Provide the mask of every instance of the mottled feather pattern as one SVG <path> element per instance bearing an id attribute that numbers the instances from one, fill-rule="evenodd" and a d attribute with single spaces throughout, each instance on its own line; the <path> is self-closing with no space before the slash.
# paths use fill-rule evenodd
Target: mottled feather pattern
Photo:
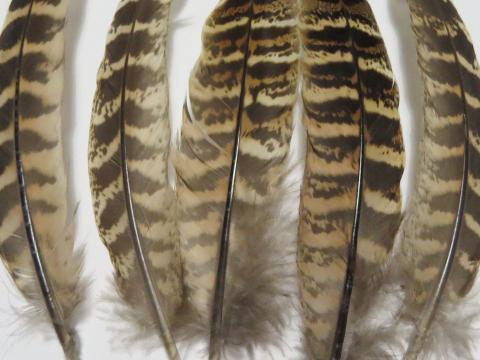
<path id="1" fill-rule="evenodd" d="M 171 0 L 120 0 L 108 35 L 105 54 L 99 70 L 89 137 L 88 162 L 95 221 L 114 268 L 113 287 L 106 288 L 108 326 L 115 330 L 113 345 L 137 343 L 146 353 L 158 347 L 170 359 L 180 360 L 180 350 L 195 344 L 194 359 L 206 356 L 211 360 L 276 357 L 292 339 L 291 330 L 298 336 L 296 356 L 283 354 L 287 358 L 338 360 L 396 359 L 415 360 L 475 359 L 479 317 L 475 286 L 480 259 L 480 68 L 469 33 L 451 0 L 406 0 L 417 45 L 417 59 L 424 86 L 424 115 L 418 147 L 415 189 L 403 215 L 401 183 L 405 160 L 399 109 L 399 93 L 383 38 L 368 0 L 220 0 L 203 25 L 201 53 L 189 77 L 178 145 L 171 147 L 168 67 Z M 85 289 L 80 277 L 83 259 L 76 248 L 62 134 L 66 113 L 63 106 L 65 29 L 70 0 L 11 0 L 0 41 L 0 258 L 23 299 L 20 323 L 29 333 L 36 323 L 53 329 L 67 360 L 79 360 L 82 349 L 76 330 Z M 294 124 L 302 118 L 304 126 L 297 129 L 305 144 L 293 142 Z"/>
<path id="2" fill-rule="evenodd" d="M 400 221 L 401 202 L 399 185 L 403 170 L 403 146 L 398 109 L 398 93 L 381 36 L 368 3 L 362 0 L 336 1 L 312 1 L 302 1 L 300 28 L 303 50 L 302 58 L 304 121 L 308 135 L 308 143 L 300 219 L 298 262 L 307 346 L 312 358 L 329 359 L 332 355 L 335 333 L 345 285 L 349 249 L 354 232 L 358 230 L 358 249 L 354 279 L 354 304 L 360 305 L 379 277 L 389 257 Z M 360 195 L 360 209 L 356 202 Z"/>
<path id="3" fill-rule="evenodd" d="M 424 134 L 422 141 L 422 161 L 418 177 L 418 186 L 404 231 L 403 251 L 410 271 L 407 286 L 410 317 L 422 314 L 408 359 L 419 356 L 423 343 L 430 333 L 430 327 L 448 328 L 451 333 L 432 340 L 440 343 L 452 345 L 453 352 L 445 355 L 467 358 L 471 339 L 467 331 L 460 342 L 455 334 L 472 319 L 464 319 L 460 313 L 451 313 L 449 322 L 447 313 L 435 314 L 439 306 L 445 306 L 453 312 L 456 303 L 459 311 L 464 307 L 462 298 L 469 294 L 478 269 L 480 250 L 479 244 L 480 228 L 480 149 L 479 145 L 480 115 L 480 70 L 468 33 L 456 10 L 449 0 L 438 0 L 426 2 L 409 0 L 412 24 L 418 43 L 418 58 L 424 81 L 425 103 L 425 115 Z M 449 252 L 452 260 L 446 259 Z M 427 350 L 422 356 L 428 356 Z"/>
<path id="4" fill-rule="evenodd" d="M 72 314 L 82 297 L 79 287 L 79 273 L 81 265 L 81 257 L 74 253 L 74 245 L 70 222 L 67 218 L 67 184 L 63 157 L 61 103 L 63 93 L 64 25 L 68 4 L 66 0 L 38 0 L 24 1 L 12 0 L 0 40 L 0 203 L 0 254 L 18 288 L 29 301 L 41 307 L 34 312 L 45 312 L 45 303 L 67 356 L 76 357 L 72 336 Z M 38 258 L 38 263 L 32 262 L 31 240 L 38 248 L 32 258 Z M 36 275 L 39 266 L 43 268 L 45 274 Z M 42 280 L 37 280 L 38 276 L 45 277 L 42 288 Z M 44 301 L 42 294 L 49 297 Z M 22 196 L 27 204 L 22 203 Z"/>
<path id="5" fill-rule="evenodd" d="M 239 120 L 241 128 L 237 174 L 232 214 L 224 309 L 224 341 L 226 346 L 244 346 L 251 351 L 255 344 L 270 345 L 285 320 L 286 296 L 281 289 L 288 280 L 293 263 L 285 263 L 293 251 L 294 238 L 286 222 L 294 229 L 295 225 L 276 217 L 285 190 L 282 186 L 282 180 L 285 176 L 292 130 L 292 111 L 296 100 L 298 53 L 296 30 L 296 2 L 292 0 L 271 1 L 223 0 L 208 18 L 203 34 L 203 50 L 191 76 L 181 137 L 181 148 L 175 158 L 179 212 L 178 216 L 187 306 L 198 318 L 199 326 L 206 334 L 209 330 L 223 221 L 236 132 Z"/>
<path id="6" fill-rule="evenodd" d="M 175 196 L 168 182 L 168 159 L 170 143 L 170 132 L 168 98 L 168 85 L 166 69 L 166 42 L 169 20 L 170 0 L 123 0 L 120 4 L 113 21 L 108 39 L 105 58 L 99 72 L 97 94 L 95 99 L 90 138 L 90 174 L 96 221 L 102 239 L 109 250 L 116 273 L 116 282 L 120 292 L 141 325 L 150 328 L 154 327 L 151 308 L 133 244 L 132 226 L 129 222 L 126 205 L 127 197 L 122 169 L 121 146 L 121 125 L 123 121 L 126 153 L 133 205 L 138 229 L 155 287 L 168 323 L 172 322 L 182 300 L 182 273 L 179 254 L 178 237 L 175 221 Z"/>

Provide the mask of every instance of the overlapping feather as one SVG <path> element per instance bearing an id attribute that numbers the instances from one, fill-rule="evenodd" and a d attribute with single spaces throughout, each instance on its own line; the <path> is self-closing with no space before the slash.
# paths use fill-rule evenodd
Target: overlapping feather
<path id="1" fill-rule="evenodd" d="M 115 270 L 115 283 L 125 303 L 123 316 L 132 320 L 142 332 L 131 336 L 148 336 L 155 332 L 161 335 L 170 358 L 179 358 L 170 330 L 170 326 L 182 301 L 182 271 L 180 262 L 178 236 L 175 221 L 175 196 L 168 182 L 168 158 L 170 142 L 166 48 L 170 6 L 170 0 L 122 0 L 116 13 L 109 35 L 105 58 L 98 74 L 98 86 L 94 107 L 90 138 L 90 154 L 89 159 L 91 183 L 96 219 L 101 237 L 110 253 Z"/>
<path id="2" fill-rule="evenodd" d="M 183 327 L 191 337 L 207 337 L 210 332 L 210 358 L 215 359 L 229 355 L 238 358 L 257 347 L 279 345 L 281 331 L 287 321 L 291 290 L 286 290 L 294 279 L 294 244 L 295 224 L 291 216 L 282 212 L 287 193 L 282 180 L 286 177 L 289 148 L 292 131 L 292 112 L 296 100 L 298 52 L 296 30 L 296 1 L 221 0 L 208 19 L 203 32 L 203 50 L 190 78 L 189 90 L 181 136 L 181 148 L 175 158 L 177 174 L 178 217 L 184 273 L 187 326 Z"/>
<path id="3" fill-rule="evenodd" d="M 398 93 L 383 42 L 369 5 L 366 0 L 346 0 L 330 1 L 302 0 L 300 27 L 303 50 L 302 60 L 304 120 L 308 135 L 308 146 L 300 216 L 298 262 L 305 329 L 306 351 L 311 359 L 340 359 L 346 333 L 353 333 L 354 343 L 360 341 L 359 317 L 368 309 L 369 301 L 379 286 L 390 257 L 396 233 L 400 223 L 401 200 L 399 187 L 403 169 L 403 145 L 398 108 Z M 351 327 L 347 329 L 349 312 Z M 360 355 L 353 350 L 353 358 Z"/>
<path id="4" fill-rule="evenodd" d="M 67 218 L 67 184 L 63 159 L 61 102 L 63 91 L 64 25 L 68 4 L 67 0 L 12 0 L 0 41 L 0 204 L 0 255 L 15 283 L 33 309 L 32 322 L 40 318 L 52 323 L 67 358 L 76 360 L 80 350 L 76 343 L 74 312 L 82 298 L 82 290 L 79 284 L 79 274 L 82 261 L 80 255 L 75 253 L 72 229 Z"/>
<path id="5" fill-rule="evenodd" d="M 418 187 L 404 229 L 403 255 L 406 262 L 407 276 L 405 282 L 407 290 L 407 303 L 404 316 L 414 324 L 415 328 L 410 339 L 406 359 L 436 358 L 441 359 L 473 359 L 474 330 L 472 325 L 478 311 L 472 311 L 472 295 L 470 291 L 478 270 L 480 250 L 479 243 L 480 229 L 480 150 L 479 146 L 480 114 L 480 70 L 467 29 L 450 0 L 433 0 L 429 1 L 409 0 L 413 31 L 416 35 L 419 65 L 423 76 L 425 97 L 425 121 L 422 142 L 421 162 L 418 174 Z"/>

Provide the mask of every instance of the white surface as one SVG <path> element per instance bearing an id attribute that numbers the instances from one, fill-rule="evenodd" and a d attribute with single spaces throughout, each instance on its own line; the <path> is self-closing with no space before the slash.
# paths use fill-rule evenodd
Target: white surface
<path id="1" fill-rule="evenodd" d="M 83 346 L 83 359 L 158 359 L 163 357 L 159 354 L 145 354 L 140 348 L 130 347 L 128 351 L 112 350 L 108 342 L 111 337 L 105 322 L 100 320 L 97 299 L 112 271 L 106 251 L 97 236 L 91 206 L 87 165 L 87 146 L 91 107 L 93 99 L 97 69 L 103 56 L 106 35 L 117 4 L 117 0 L 72 0 L 71 16 L 68 22 L 67 75 L 67 109 L 71 116 L 65 120 L 69 124 L 65 132 L 71 145 L 71 156 L 69 164 L 76 199 L 81 201 L 77 216 L 79 241 L 86 244 L 86 274 L 92 281 L 90 292 L 92 310 L 80 327 Z M 400 88 L 402 102 L 401 109 L 408 159 L 412 158 L 416 136 L 415 125 L 421 116 L 422 90 L 417 71 L 413 36 L 411 32 L 405 0 L 369 0 L 376 14 L 387 45 Z M 170 57 L 171 78 L 172 119 L 178 124 L 180 120 L 188 74 L 200 50 L 200 35 L 203 21 L 218 0 L 176 0 L 172 17 L 178 24 L 171 36 Z M 11 305 L 18 301 L 5 271 L 0 267 L 0 360 L 44 359 L 55 360 L 64 358 L 55 339 L 45 339 L 19 324 L 11 311 Z M 454 1 L 470 29 L 477 51 L 480 56 L 480 28 L 478 17 L 480 13 L 480 3 L 476 1 Z M 10 1 L 0 0 L 0 18 L 4 17 Z M 409 183 L 409 175 L 404 180 L 404 192 L 408 195 Z M 407 174 L 411 173 L 411 161 L 407 167 Z M 188 358 L 197 359 L 193 352 Z"/>

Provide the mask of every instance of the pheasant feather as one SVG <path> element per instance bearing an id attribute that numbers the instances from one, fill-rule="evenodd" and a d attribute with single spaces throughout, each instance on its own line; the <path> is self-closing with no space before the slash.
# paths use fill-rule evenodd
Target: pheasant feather
<path id="1" fill-rule="evenodd" d="M 401 201 L 399 184 L 403 171 L 403 144 L 398 109 L 398 93 L 383 42 L 369 5 L 366 0 L 345 0 L 329 1 L 303 0 L 300 15 L 300 29 L 302 44 L 302 60 L 304 120 L 308 135 L 306 166 L 301 202 L 298 259 L 302 303 L 304 315 L 306 350 L 309 356 L 316 359 L 341 359 L 348 322 L 356 322 L 350 316 L 363 311 L 373 291 L 378 288 L 390 256 L 400 221 Z"/>
<path id="2" fill-rule="evenodd" d="M 222 353 L 251 352 L 255 346 L 278 345 L 279 335 L 286 319 L 289 297 L 284 288 L 293 282 L 294 261 L 292 257 L 295 225 L 288 216 L 283 217 L 281 209 L 287 191 L 282 182 L 287 170 L 287 161 L 292 131 L 292 113 L 296 98 L 298 53 L 296 30 L 296 0 L 284 0 L 269 2 L 254 0 L 222 0 L 208 19 L 204 29 L 202 53 L 191 75 L 181 137 L 181 147 L 175 159 L 179 208 L 179 225 L 184 273 L 186 304 L 189 315 L 187 329 L 193 330 L 193 335 L 207 337 L 210 333 L 210 358 L 219 358 Z"/>
<path id="3" fill-rule="evenodd" d="M 81 256 L 75 253 L 73 239 L 67 217 L 67 183 L 65 174 L 61 133 L 61 102 L 63 90 L 64 36 L 64 25 L 68 4 L 66 0 L 49 1 L 43 0 L 12 0 L 3 31 L 0 37 L 0 203 L 0 255 L 16 285 L 33 308 L 33 318 L 47 314 L 68 359 L 77 359 L 79 350 L 76 341 L 73 314 L 82 297 L 79 279 Z"/>
<path id="4" fill-rule="evenodd" d="M 421 164 L 418 175 L 418 188 L 405 227 L 404 255 L 407 260 L 408 280 L 407 315 L 417 319 L 415 332 L 410 340 L 406 360 L 427 357 L 433 354 L 447 358 L 472 358 L 472 334 L 470 314 L 463 315 L 478 268 L 480 256 L 479 237 L 480 151 L 479 145 L 480 117 L 480 71 L 473 47 L 465 26 L 451 2 L 447 0 L 436 0 L 428 1 L 408 0 L 413 29 L 417 39 L 418 59 L 424 82 L 425 102 L 425 119 L 422 143 Z"/>
<path id="5" fill-rule="evenodd" d="M 122 0 L 114 18 L 107 45 L 105 58 L 98 75 L 98 87 L 94 105 L 90 139 L 90 154 L 89 159 L 91 183 L 96 219 L 100 234 L 109 251 L 116 272 L 115 279 L 120 295 L 125 301 L 128 317 L 133 319 L 140 329 L 160 334 L 170 359 L 178 359 L 178 353 L 170 330 L 170 326 L 181 303 L 182 295 L 182 277 L 175 220 L 175 196 L 168 182 L 168 158 L 170 143 L 166 50 L 170 5 L 170 0 Z"/>

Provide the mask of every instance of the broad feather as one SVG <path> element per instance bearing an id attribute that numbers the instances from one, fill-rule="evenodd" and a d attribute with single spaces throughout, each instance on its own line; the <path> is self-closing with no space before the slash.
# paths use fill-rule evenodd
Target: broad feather
<path id="1" fill-rule="evenodd" d="M 190 78 L 188 98 L 185 107 L 180 149 L 175 157 L 177 177 L 178 216 L 184 272 L 186 317 L 183 329 L 191 336 L 210 338 L 210 358 L 215 359 L 225 356 L 239 357 L 244 352 L 252 352 L 254 348 L 280 344 L 282 330 L 288 317 L 291 287 L 294 283 L 294 256 L 295 224 L 292 218 L 281 211 L 289 190 L 282 185 L 287 171 L 287 162 L 292 131 L 292 112 L 296 100 L 298 53 L 296 30 L 296 1 L 222 0 L 207 20 L 203 34 L 203 50 Z"/>
<path id="2" fill-rule="evenodd" d="M 61 102 L 63 93 L 64 27 L 68 1 L 56 0 L 12 0 L 3 31 L 0 37 L 0 204 L 0 255 L 16 285 L 31 307 L 27 312 L 33 322 L 46 319 L 52 323 L 67 358 L 77 359 L 79 351 L 74 328 L 74 311 L 82 298 L 79 276 L 81 264 L 81 256 L 75 253 L 72 230 L 67 218 L 67 184 L 63 159 Z"/>
<path id="3" fill-rule="evenodd" d="M 412 24 L 417 41 L 418 59 L 424 82 L 425 101 L 425 119 L 420 158 L 421 162 L 418 174 L 418 187 L 405 227 L 403 252 L 407 262 L 407 306 L 405 315 L 412 318 L 416 327 L 410 339 L 406 359 L 430 358 L 461 359 L 473 358 L 473 322 L 478 312 L 468 305 L 472 302 L 470 291 L 477 273 L 480 257 L 480 146 L 480 70 L 467 30 L 450 0 L 433 0 L 427 1 L 409 0 Z"/>
<path id="4" fill-rule="evenodd" d="M 302 60 L 304 120 L 308 135 L 306 166 L 301 200 L 298 259 L 302 303 L 304 316 L 305 348 L 308 357 L 314 359 L 340 359 L 347 334 L 355 346 L 362 334 L 357 320 L 368 308 L 369 302 L 382 283 L 385 269 L 390 259 L 395 237 L 399 227 L 401 206 L 400 185 L 404 161 L 402 136 L 398 108 L 399 96 L 385 48 L 371 9 L 366 0 L 345 0 L 329 1 L 303 0 L 300 12 L 300 30 L 302 45 Z M 363 358 L 352 349 L 352 358 Z"/>
<path id="5" fill-rule="evenodd" d="M 128 319 L 139 332 L 132 332 L 131 338 L 143 338 L 156 333 L 161 337 L 170 358 L 178 359 L 178 353 L 170 331 L 170 326 L 181 303 L 182 295 L 181 270 L 178 245 L 178 235 L 175 222 L 175 196 L 168 182 L 168 158 L 170 143 L 166 50 L 170 5 L 170 0 L 122 0 L 114 18 L 108 39 L 105 58 L 99 72 L 97 92 L 94 105 L 91 129 L 89 165 L 96 220 L 100 235 L 108 249 L 115 269 L 115 282 L 125 306 L 121 306 L 120 316 Z"/>

